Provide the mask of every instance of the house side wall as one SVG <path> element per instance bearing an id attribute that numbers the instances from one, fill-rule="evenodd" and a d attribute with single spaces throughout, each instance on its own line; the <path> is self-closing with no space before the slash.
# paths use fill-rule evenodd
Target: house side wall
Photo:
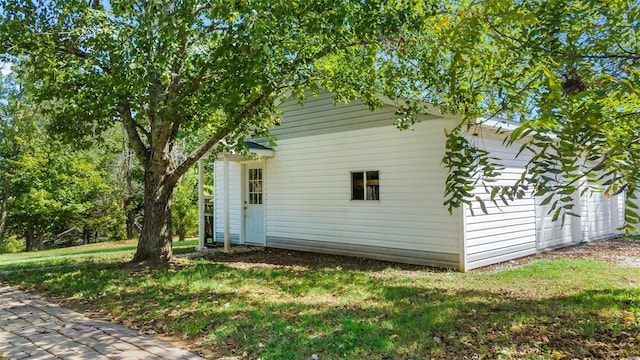
<path id="1" fill-rule="evenodd" d="M 479 197 L 484 201 L 488 214 L 483 213 L 478 202 L 472 199 L 472 208 L 466 207 L 467 255 L 467 270 L 484 266 L 537 253 L 536 238 L 536 222 L 535 199 L 531 196 L 526 196 L 522 199 L 517 199 L 506 205 L 497 197 L 498 207 L 490 201 L 490 196 L 482 186 L 478 186 L 473 190 L 472 194 Z M 522 158 L 516 158 L 517 149 L 504 147 L 501 140 L 488 134 L 476 140 L 478 146 L 490 152 L 490 156 L 500 159 L 498 162 L 505 167 L 497 181 L 487 185 L 512 185 L 521 175 L 526 160 Z"/>
<path id="2" fill-rule="evenodd" d="M 556 210 L 551 211 L 552 203 L 562 197 L 558 195 L 554 196 L 552 202 L 542 206 L 542 202 L 546 199 L 548 195 L 535 197 L 536 207 L 536 233 L 539 251 L 569 245 L 581 241 L 580 226 L 580 218 L 565 214 L 563 223 L 561 214 L 555 222 L 553 219 Z M 576 211 L 580 205 L 574 201 L 574 208 L 570 211 Z"/>
<path id="3" fill-rule="evenodd" d="M 581 199 L 582 206 L 581 211 L 582 229 L 583 241 L 591 241 L 601 239 L 615 237 L 620 233 L 617 229 L 624 220 L 624 211 L 620 207 L 624 206 L 623 197 L 619 195 L 614 197 L 608 198 L 601 192 L 597 192 L 591 193 L 587 192 Z M 622 210 L 622 219 L 620 219 L 621 213 Z"/>
<path id="4" fill-rule="evenodd" d="M 617 196 L 617 203 L 618 217 L 617 228 L 622 228 L 625 224 L 625 207 L 626 197 L 624 194 L 620 194 L 622 195 Z M 622 235 L 622 231 L 618 230 L 616 232 Z"/>
<path id="5" fill-rule="evenodd" d="M 282 112 L 281 125 L 271 129 L 271 133 L 279 140 L 335 133 L 342 133 L 347 131 L 367 129 L 384 126 L 392 126 L 396 118 L 395 109 L 391 106 L 386 106 L 371 112 L 363 102 L 358 100 L 345 104 L 334 104 L 332 94 L 322 90 L 318 96 L 313 96 L 310 91 L 306 91 L 306 98 L 301 105 L 296 99 L 288 101 L 278 106 Z M 435 116 L 423 116 L 422 120 L 435 119 Z"/>
<path id="6" fill-rule="evenodd" d="M 393 126 L 376 127 L 299 137 L 280 138 L 275 157 L 267 160 L 266 195 L 266 219 L 267 246 L 282 248 L 359 256 L 419 264 L 460 268 L 460 218 L 458 214 L 450 215 L 442 204 L 446 172 L 441 164 L 444 148 L 443 128 L 456 126 L 455 120 L 425 120 L 417 125 L 414 130 L 401 132 Z M 380 201 L 351 200 L 351 174 L 355 171 L 380 171 Z M 378 115 L 361 106 L 357 113 L 345 112 L 346 116 L 365 119 Z M 326 114 L 321 110 L 307 113 L 308 122 L 321 121 Z"/>
<path id="7" fill-rule="evenodd" d="M 240 238 L 241 216 L 241 163 L 230 161 L 229 166 L 230 202 L 230 239 L 232 243 L 239 243 Z M 216 239 L 219 243 L 224 240 L 224 183 L 224 162 L 221 160 L 216 160 L 214 167 L 214 182 L 215 186 L 214 197 L 214 212 Z"/>

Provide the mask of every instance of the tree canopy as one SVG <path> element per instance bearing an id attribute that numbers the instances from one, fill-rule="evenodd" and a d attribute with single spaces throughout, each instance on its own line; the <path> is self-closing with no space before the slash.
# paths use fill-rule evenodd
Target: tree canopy
<path id="1" fill-rule="evenodd" d="M 2 138 L 0 145 L 0 189 L 2 212 L 0 219 L 0 247 L 6 234 L 26 238 L 26 250 L 42 249 L 46 240 L 52 240 L 61 232 L 73 228 L 80 232 L 91 232 L 100 230 L 103 234 L 117 234 L 121 223 L 119 216 L 117 190 L 107 175 L 110 169 L 113 156 L 109 156 L 113 149 L 107 144 L 86 149 L 78 149 L 49 136 L 45 130 L 48 120 L 46 109 L 52 103 L 44 102 L 35 102 L 14 77 L 10 75 L 2 78 L 3 94 L 0 104 L 0 131 Z"/>
<path id="2" fill-rule="evenodd" d="M 545 202 L 551 202 L 555 219 L 571 213 L 571 194 L 576 192 L 603 191 L 607 197 L 624 192 L 628 196 L 626 218 L 629 231 L 640 221 L 634 202 L 640 171 L 640 49 L 640 6 L 639 2 L 586 0 L 570 1 L 496 1 L 471 1 L 450 3 L 447 9 L 425 29 L 407 35 L 405 45 L 397 51 L 398 65 L 394 71 L 407 82 L 401 95 L 434 104 L 444 111 L 461 115 L 464 123 L 448 135 L 447 152 L 444 162 L 451 172 L 446 185 L 447 204 L 451 208 L 474 201 L 469 189 L 484 182 L 494 201 L 509 200 L 528 192 L 545 197 Z M 517 121 L 520 125 L 515 131 L 502 133 L 506 143 L 520 147 L 522 155 L 530 159 L 520 181 L 509 186 L 496 186 L 490 183 L 500 172 L 500 165 L 482 146 L 483 123 L 502 119 Z M 417 102 L 402 104 L 409 110 L 420 110 Z"/>
<path id="3" fill-rule="evenodd" d="M 277 117 L 276 100 L 286 92 L 301 95 L 303 88 L 321 86 L 335 94 L 339 102 L 361 97 L 372 106 L 380 105 L 375 93 L 387 85 L 384 63 L 392 58 L 385 56 L 392 44 L 403 41 L 400 35 L 439 11 L 438 3 L 427 6 L 422 1 L 406 2 L 330 0 L 308 2 L 255 0 L 247 1 L 156 0 L 152 1 L 24 1 L 8 0 L 3 3 L 0 31 L 2 35 L 5 58 L 20 64 L 21 75 L 40 97 L 58 103 L 53 109 L 51 129 L 69 138 L 81 139 L 108 128 L 113 121 L 121 122 L 127 132 L 129 144 L 145 170 L 145 215 L 136 260 L 169 260 L 171 256 L 171 196 L 178 179 L 205 153 L 240 144 L 248 134 L 264 134 Z M 172 149 L 179 134 L 204 128 L 209 134 L 182 162 L 172 162 Z"/>
<path id="4" fill-rule="evenodd" d="M 451 208 L 471 202 L 469 188 L 498 175 L 500 167 L 473 137 L 482 135 L 482 121 L 498 117 L 520 121 L 519 129 L 504 135 L 506 143 L 517 144 L 532 156 L 520 181 L 512 186 L 491 189 L 492 200 L 513 198 L 531 190 L 535 195 L 560 196 L 553 206 L 556 218 L 571 210 L 570 193 L 601 188 L 608 195 L 625 192 L 631 200 L 635 196 L 639 171 L 638 143 L 639 101 L 638 3 L 624 0 L 528 1 L 370 1 L 326 0 L 309 2 L 252 0 L 242 1 L 165 0 L 81 1 L 32 1 L 4 0 L 1 7 L 2 60 L 18 63 L 17 71 L 40 100 L 52 101 L 50 130 L 79 143 L 119 122 L 125 128 L 129 146 L 144 169 L 144 222 L 135 260 L 169 260 L 171 256 L 171 197 L 178 180 L 204 154 L 242 145 L 246 136 L 265 135 L 277 121 L 277 100 L 285 94 L 301 97 L 304 89 L 321 86 L 336 95 L 337 102 L 360 98 L 373 108 L 380 105 L 379 93 L 397 100 L 399 128 L 408 128 L 424 102 L 438 106 L 441 111 L 461 115 L 462 123 L 449 134 L 444 164 L 451 171 L 445 189 L 446 203 Z M 176 142 L 183 134 L 201 131 L 205 138 L 178 161 L 174 158 Z M 629 200 L 626 216 L 627 224 L 637 223 L 640 218 Z"/>

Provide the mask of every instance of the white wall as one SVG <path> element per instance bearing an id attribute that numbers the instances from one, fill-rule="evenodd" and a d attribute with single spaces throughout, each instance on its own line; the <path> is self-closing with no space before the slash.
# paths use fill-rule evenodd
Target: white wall
<path id="1" fill-rule="evenodd" d="M 488 213 L 484 213 L 477 202 L 472 198 L 475 217 L 471 215 L 471 210 L 467 206 L 465 213 L 467 253 L 467 269 L 471 269 L 536 253 L 536 239 L 535 202 L 533 197 L 527 196 L 522 199 L 517 199 L 505 206 L 501 200 L 497 198 L 497 206 L 490 201 L 490 196 L 481 185 L 473 191 L 473 196 L 479 196 L 485 203 Z M 515 158 L 518 148 L 508 148 L 502 145 L 502 139 L 494 136 L 492 130 L 488 130 L 479 139 L 475 139 L 477 146 L 490 152 L 490 156 L 499 158 L 499 163 L 505 167 L 497 181 L 487 185 L 512 185 L 521 175 L 526 158 L 524 154 L 519 158 Z"/>
<path id="2" fill-rule="evenodd" d="M 561 198 L 557 194 L 551 202 L 545 205 L 540 204 L 546 199 L 548 195 L 544 195 L 536 197 L 536 232 L 538 244 L 538 250 L 544 250 L 580 242 L 582 240 L 581 225 L 581 218 L 565 214 L 564 225 L 562 221 L 562 215 L 560 215 L 556 221 L 553 221 L 553 217 L 556 210 L 550 212 L 552 204 L 555 200 Z M 574 200 L 573 204 L 574 208 L 566 211 L 579 213 L 581 206 L 581 202 Z M 580 197 L 576 194 L 573 199 Z"/>
<path id="3" fill-rule="evenodd" d="M 444 153 L 444 128 L 454 126 L 457 122 L 449 120 L 428 120 L 417 125 L 415 130 L 402 132 L 393 126 L 388 126 L 310 136 L 289 138 L 278 141 L 275 157 L 267 160 L 266 194 L 267 202 L 266 215 L 267 245 L 282 244 L 317 251 L 347 249 L 357 255 L 358 251 L 378 253 L 367 255 L 374 257 L 396 249 L 408 250 L 419 257 L 420 252 L 430 252 L 433 259 L 432 264 L 459 267 L 460 236 L 460 215 L 450 215 L 442 204 L 446 173 L 440 162 Z M 351 171 L 379 170 L 380 182 L 380 201 L 351 200 Z M 370 112 L 363 107 L 361 116 L 367 116 Z"/>
<path id="4" fill-rule="evenodd" d="M 607 198 L 603 192 L 597 192 L 591 193 L 587 192 L 581 199 L 582 206 L 581 213 L 583 241 L 589 241 L 616 236 L 620 232 L 616 230 L 624 220 L 624 218 L 620 219 L 621 211 L 620 207 L 624 205 L 622 202 L 623 196 L 618 196 Z"/>

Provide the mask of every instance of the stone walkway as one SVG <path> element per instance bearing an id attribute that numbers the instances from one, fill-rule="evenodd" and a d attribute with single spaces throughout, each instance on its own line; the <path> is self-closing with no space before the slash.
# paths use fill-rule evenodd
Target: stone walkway
<path id="1" fill-rule="evenodd" d="M 0 285 L 0 359 L 3 359 L 2 355 L 11 360 L 59 359 L 64 360 L 96 359 L 109 360 L 125 360 L 203 359 L 198 356 L 151 337 L 109 322 L 90 319 L 70 310 L 48 302 L 36 299 L 28 293 L 6 286 Z"/>

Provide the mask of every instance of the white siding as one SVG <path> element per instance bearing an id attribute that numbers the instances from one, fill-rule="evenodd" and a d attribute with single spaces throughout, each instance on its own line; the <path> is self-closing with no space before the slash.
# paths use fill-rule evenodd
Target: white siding
<path id="1" fill-rule="evenodd" d="M 282 126 L 271 129 L 271 134 L 282 140 L 297 137 L 302 137 L 364 129 L 383 126 L 392 126 L 396 117 L 394 108 L 390 106 L 380 108 L 373 112 L 369 111 L 364 103 L 356 100 L 346 104 L 334 104 L 332 94 L 322 90 L 318 96 L 314 96 L 308 90 L 303 105 L 294 100 L 288 101 L 278 106 L 282 112 Z M 423 119 L 435 119 L 435 116 L 423 116 Z"/>
<path id="2" fill-rule="evenodd" d="M 617 216 L 617 220 L 616 229 L 621 228 L 625 225 L 625 208 L 626 196 L 623 194 L 619 194 L 621 195 L 616 196 Z M 618 230 L 616 230 L 617 235 L 618 234 L 622 234 L 622 231 Z"/>
<path id="3" fill-rule="evenodd" d="M 266 215 L 267 245 L 334 252 L 341 249 L 356 254 L 358 247 L 371 257 L 382 258 L 396 250 L 404 250 L 414 254 L 423 254 L 431 259 L 420 260 L 418 255 L 408 261 L 442 266 L 459 267 L 460 236 L 459 216 L 449 214 L 442 204 L 446 173 L 441 164 L 444 148 L 443 128 L 455 126 L 455 120 L 429 120 L 416 125 L 415 130 L 402 132 L 392 126 L 388 126 L 279 140 L 275 157 L 267 160 L 266 194 L 267 204 Z M 351 200 L 351 171 L 379 170 L 380 182 L 380 201 Z M 362 106 L 360 116 L 367 118 L 371 113 Z"/>
<path id="4" fill-rule="evenodd" d="M 229 177 L 230 191 L 230 237 L 233 243 L 238 243 L 240 238 L 241 216 L 241 165 L 237 162 L 230 161 L 229 163 L 230 179 Z M 220 160 L 215 161 L 214 176 L 215 191 L 214 192 L 214 212 L 216 240 L 221 243 L 224 239 L 224 162 Z"/>
<path id="5" fill-rule="evenodd" d="M 551 207 L 554 201 L 561 197 L 557 194 L 551 202 L 545 205 L 541 205 L 548 195 L 536 197 L 536 234 L 538 245 L 538 251 L 574 244 L 582 241 L 581 224 L 581 218 L 565 214 L 563 223 L 561 213 L 556 221 L 553 221 L 553 217 L 556 210 L 551 211 Z M 574 208 L 566 211 L 579 214 L 581 207 L 578 191 L 572 196 Z"/>
<path id="6" fill-rule="evenodd" d="M 540 250 L 614 235 L 617 227 L 623 224 L 623 198 L 606 199 L 601 193 L 576 199 L 576 210 L 582 218 L 567 217 L 564 226 L 551 220 L 553 214 L 547 214 L 549 206 L 540 206 L 541 198 L 536 199 L 530 194 L 505 206 L 498 198 L 498 206 L 491 203 L 483 187 L 475 188 L 473 195 L 483 198 L 489 214 L 483 214 L 478 203 L 474 201 L 474 217 L 468 205 L 450 215 L 443 204 L 444 185 L 447 174 L 441 163 L 445 146 L 444 128 L 451 129 L 458 121 L 425 116 L 414 130 L 401 132 L 392 125 L 395 118 L 393 107 L 386 107 L 371 113 L 361 102 L 334 105 L 330 95 L 323 91 L 319 97 L 309 96 L 302 107 L 295 100 L 282 104 L 282 125 L 271 130 L 278 139 L 274 158 L 266 159 L 265 174 L 265 225 L 267 246 L 351 255 L 420 264 L 451 267 L 467 270 L 536 253 Z M 497 185 L 512 185 L 521 175 L 527 159 L 524 154 L 516 159 L 517 147 L 506 148 L 501 138 L 490 133 L 472 139 L 481 147 L 489 151 L 505 167 Z M 355 171 L 380 171 L 380 201 L 351 200 L 351 172 Z M 231 239 L 239 243 L 242 223 L 241 164 L 230 162 L 231 203 Z M 218 241 L 222 240 L 224 232 L 223 161 L 215 163 L 215 229 Z"/>
<path id="7" fill-rule="evenodd" d="M 467 270 L 537 253 L 536 242 L 535 203 L 534 198 L 530 196 L 512 201 L 507 206 L 498 198 L 498 207 L 490 201 L 490 196 L 483 187 L 479 186 L 471 193 L 475 196 L 479 196 L 485 203 L 488 213 L 484 213 L 476 201 L 472 198 L 474 217 L 471 212 L 468 206 L 465 210 L 467 256 Z M 504 147 L 501 140 L 486 134 L 478 144 L 484 149 L 490 152 L 490 156 L 500 159 L 498 162 L 505 167 L 495 185 L 512 185 L 521 175 L 526 160 L 522 158 L 515 158 L 518 149 Z"/>
<path id="8" fill-rule="evenodd" d="M 619 212 L 619 205 L 621 196 L 617 196 L 609 198 L 606 197 L 603 192 L 597 192 L 591 193 L 587 192 L 581 199 L 582 209 L 581 208 L 582 227 L 583 241 L 589 241 L 611 237 L 620 233 L 616 230 L 620 223 Z"/>

